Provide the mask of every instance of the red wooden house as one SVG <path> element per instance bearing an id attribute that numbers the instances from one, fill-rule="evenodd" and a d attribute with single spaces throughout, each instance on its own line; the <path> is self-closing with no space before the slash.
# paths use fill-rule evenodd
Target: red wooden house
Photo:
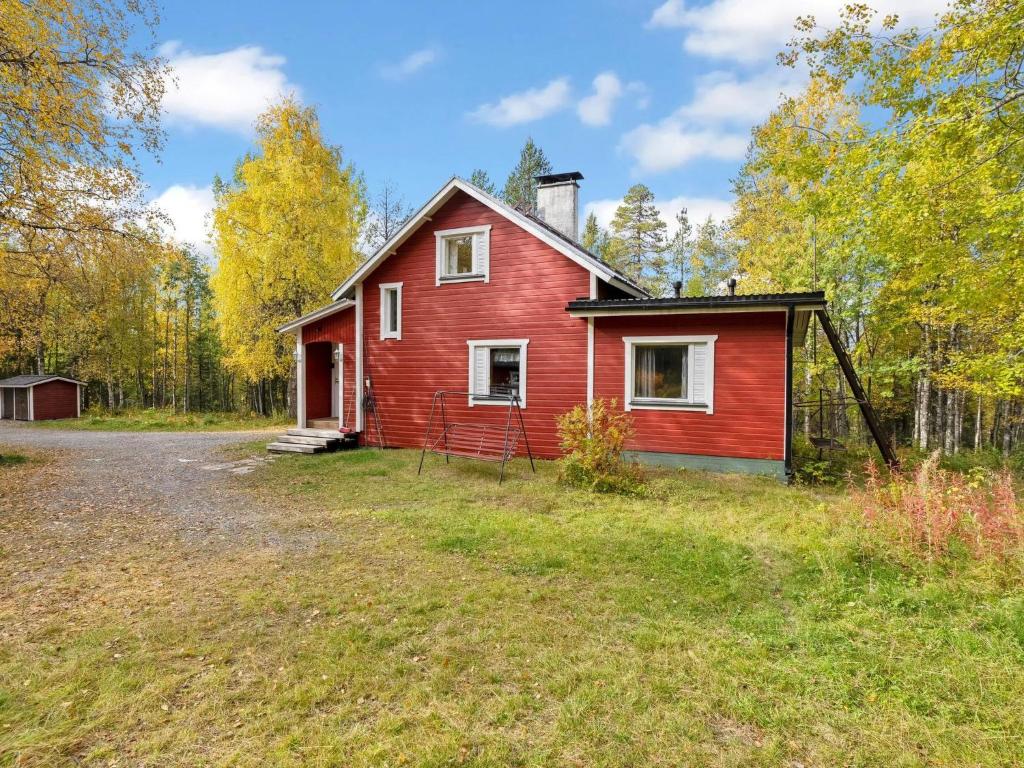
<path id="1" fill-rule="evenodd" d="M 459 418 L 498 425 L 505 423 L 507 402 L 489 396 L 518 393 L 533 454 L 548 458 L 560 455 L 555 418 L 577 404 L 604 397 L 633 414 L 636 435 L 630 447 L 633 458 L 663 464 L 788 476 L 791 457 L 791 364 L 793 344 L 802 343 L 811 313 L 824 307 L 823 293 L 654 298 L 577 243 L 579 173 L 541 177 L 536 216 L 516 210 L 460 178 L 450 180 L 332 295 L 333 302 L 280 328 L 296 336 L 299 427 L 324 426 L 356 432 L 365 443 L 381 439 L 360 404 L 371 386 L 386 445 L 422 448 L 433 395 L 438 389 L 467 392 L 455 401 Z"/>

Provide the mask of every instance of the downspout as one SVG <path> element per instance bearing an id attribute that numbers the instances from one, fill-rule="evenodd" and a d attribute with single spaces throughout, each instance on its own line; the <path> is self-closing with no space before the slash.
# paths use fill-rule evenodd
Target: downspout
<path id="1" fill-rule="evenodd" d="M 795 313 L 795 308 L 792 304 L 787 308 L 786 323 L 786 357 L 785 380 L 785 414 L 784 437 L 784 463 L 786 482 L 792 482 L 793 476 L 792 458 L 793 450 L 793 437 L 792 433 L 793 421 L 793 340 Z"/>

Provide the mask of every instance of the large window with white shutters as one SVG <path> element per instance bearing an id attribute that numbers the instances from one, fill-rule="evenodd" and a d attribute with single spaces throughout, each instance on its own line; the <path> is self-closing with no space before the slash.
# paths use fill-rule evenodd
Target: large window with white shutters
<path id="1" fill-rule="evenodd" d="M 625 409 L 680 409 L 713 412 L 714 378 L 714 348 L 717 336 L 663 336 L 659 337 L 625 337 Z"/>
<path id="2" fill-rule="evenodd" d="M 478 281 L 489 282 L 489 247 L 490 225 L 436 231 L 436 284 Z"/>
<path id="3" fill-rule="evenodd" d="M 518 395 L 521 407 L 526 408 L 527 350 L 529 341 L 525 339 L 507 339 L 503 340 L 471 340 L 467 342 L 469 347 L 469 405 L 508 405 L 510 396 Z"/>

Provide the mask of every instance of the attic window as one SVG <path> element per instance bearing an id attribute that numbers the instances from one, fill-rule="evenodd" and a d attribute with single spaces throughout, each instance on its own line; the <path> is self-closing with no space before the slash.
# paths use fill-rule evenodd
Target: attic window
<path id="1" fill-rule="evenodd" d="M 477 227 L 468 227 L 435 232 L 437 255 L 437 264 L 436 285 L 451 282 L 489 281 L 489 244 L 490 224 Z"/>
<path id="2" fill-rule="evenodd" d="M 444 257 L 444 268 L 442 277 L 452 277 L 470 275 L 474 273 L 473 245 L 473 235 L 468 235 L 448 237 L 444 241 L 445 252 Z"/>

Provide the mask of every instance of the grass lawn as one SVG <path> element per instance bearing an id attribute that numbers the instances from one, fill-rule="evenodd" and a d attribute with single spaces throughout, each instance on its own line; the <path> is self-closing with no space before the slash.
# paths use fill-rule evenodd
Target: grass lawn
<path id="1" fill-rule="evenodd" d="M 266 417 L 229 412 L 191 413 L 184 414 L 162 409 L 146 409 L 112 413 L 95 413 L 85 412 L 79 419 L 65 419 L 31 422 L 23 422 L 37 428 L 107 431 L 233 431 L 256 430 L 292 425 L 294 420 L 286 416 Z"/>
<path id="2" fill-rule="evenodd" d="M 270 510 L 266 529 L 244 546 L 201 543 L 159 524 L 97 516 L 90 540 L 107 543 L 67 549 L 42 509 L 0 522 L 0 765 L 646 766 L 1020 765 L 1024 760 L 1024 598 L 1018 571 L 961 564 L 907 569 L 871 553 L 846 521 L 848 501 L 839 493 L 784 487 L 769 480 L 684 473 L 657 477 L 647 499 L 597 496 L 558 487 L 553 464 L 542 463 L 537 477 L 519 460 L 501 487 L 494 466 L 429 458 L 423 477 L 416 477 L 417 452 L 360 450 L 326 455 L 286 457 L 232 482 Z M 24 575 L 36 565 L 3 557 L 5 535 L 58 549 L 45 585 Z"/>

